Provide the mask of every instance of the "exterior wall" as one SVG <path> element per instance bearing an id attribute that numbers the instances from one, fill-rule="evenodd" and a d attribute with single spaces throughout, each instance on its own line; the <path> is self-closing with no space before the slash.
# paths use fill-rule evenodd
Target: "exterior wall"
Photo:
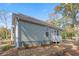
<path id="1" fill-rule="evenodd" d="M 30 23 L 26 22 L 19 21 L 19 22 L 20 29 L 19 27 L 20 31 L 21 36 L 20 34 L 21 42 L 25 42 L 27 44 L 35 44 L 39 45 L 44 44 L 50 44 L 51 40 L 53 42 L 60 42 L 60 35 L 57 36 L 57 30 L 56 29 L 52 29 L 45 26 L 42 26 Z M 46 33 L 47 31 L 49 35 L 48 36 L 47 38 Z"/>
<path id="2" fill-rule="evenodd" d="M 47 27 L 45 27 L 38 25 L 29 23 L 25 22 L 27 23 L 20 21 L 19 23 L 21 30 L 21 41 L 27 42 L 25 43 L 28 44 L 48 44 L 50 41 L 50 34 L 49 32 L 49 37 L 46 36 L 46 32 L 48 31 Z"/>
<path id="3" fill-rule="evenodd" d="M 11 32 L 12 36 L 11 38 L 14 39 L 14 46 L 17 48 L 22 45 L 20 44 L 21 42 L 21 36 L 20 29 L 19 20 L 18 22 L 19 18 L 17 16 L 16 18 L 13 14 L 12 19 L 12 34 Z"/>
<path id="4" fill-rule="evenodd" d="M 50 29 L 51 37 L 51 41 L 54 42 L 61 42 L 62 40 L 60 33 L 60 30 L 52 29 Z"/>
<path id="5" fill-rule="evenodd" d="M 56 36 L 55 33 L 55 29 L 50 29 L 51 35 L 51 41 L 54 42 L 56 41 L 55 36 Z"/>
<path id="6" fill-rule="evenodd" d="M 12 19 L 12 31 L 11 36 L 12 34 L 11 38 L 14 39 L 14 46 L 17 47 L 18 47 L 19 44 L 17 40 L 19 39 L 16 38 L 16 34 L 17 32 L 15 31 L 20 30 L 15 28 L 18 28 L 18 23 L 17 19 L 13 14 Z"/>
<path id="7" fill-rule="evenodd" d="M 12 39 L 14 39 L 15 43 L 16 48 L 17 47 L 20 47 L 24 41 L 26 44 L 38 44 L 36 45 L 45 44 L 50 44 L 51 40 L 53 42 L 60 42 L 61 40 L 61 36 L 59 35 L 57 35 L 57 29 L 59 33 L 60 31 L 60 29 L 53 27 L 48 26 L 50 25 L 46 25 L 43 21 L 42 24 L 40 20 L 40 22 L 38 21 L 36 21 L 36 19 L 28 17 L 25 16 L 25 17 L 19 15 L 19 16 L 15 14 L 14 13 L 12 17 L 13 21 L 12 19 L 13 30 L 12 33 L 13 31 L 12 36 L 13 34 Z M 46 34 L 48 31 L 48 37 Z"/>

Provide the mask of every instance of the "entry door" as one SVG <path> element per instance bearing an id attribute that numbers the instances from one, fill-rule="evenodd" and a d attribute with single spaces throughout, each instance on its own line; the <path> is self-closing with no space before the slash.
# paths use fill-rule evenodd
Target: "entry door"
<path id="1" fill-rule="evenodd" d="M 57 41 L 56 38 L 56 31 L 55 30 L 51 30 L 51 40 L 52 42 L 56 42 Z"/>

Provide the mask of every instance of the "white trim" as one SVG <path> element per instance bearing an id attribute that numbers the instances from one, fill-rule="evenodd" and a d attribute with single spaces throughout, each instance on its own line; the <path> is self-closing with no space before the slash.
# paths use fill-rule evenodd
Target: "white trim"
<path id="1" fill-rule="evenodd" d="M 16 28 L 15 32 L 16 36 L 15 34 L 16 38 L 15 40 L 16 42 L 16 48 L 20 47 L 19 46 L 19 25 L 18 27 L 19 24 L 17 19 L 16 22 Z"/>
<path id="2" fill-rule="evenodd" d="M 13 42 L 14 38 L 13 39 L 14 35 L 13 31 L 14 25 L 12 25 L 11 28 L 11 39 Z"/>

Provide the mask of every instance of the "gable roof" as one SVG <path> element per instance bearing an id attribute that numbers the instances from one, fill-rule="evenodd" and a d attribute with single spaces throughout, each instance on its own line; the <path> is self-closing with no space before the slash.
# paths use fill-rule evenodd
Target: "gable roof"
<path id="1" fill-rule="evenodd" d="M 12 16 L 16 18 L 19 18 L 20 21 L 28 22 L 36 24 L 43 26 L 46 26 L 54 29 L 61 30 L 63 30 L 57 27 L 52 26 L 52 25 L 45 22 L 37 19 L 33 17 L 28 16 L 26 15 L 13 13 Z"/>

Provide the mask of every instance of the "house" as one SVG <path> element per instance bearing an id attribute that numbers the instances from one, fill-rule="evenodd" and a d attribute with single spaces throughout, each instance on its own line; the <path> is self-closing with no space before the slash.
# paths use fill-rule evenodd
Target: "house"
<path id="1" fill-rule="evenodd" d="M 52 42 L 61 42 L 62 40 L 60 33 L 61 30 L 63 30 L 57 27 L 52 26 L 49 24 L 45 22 L 39 20 L 32 17 L 26 16 L 22 14 L 18 14 L 14 13 L 12 15 L 12 20 L 13 18 L 12 22 L 13 28 L 12 33 L 13 37 L 12 37 L 14 40 L 16 45 L 14 46 L 19 47 L 20 47 L 24 45 L 24 44 L 29 45 L 39 45 L 50 44 Z"/>

